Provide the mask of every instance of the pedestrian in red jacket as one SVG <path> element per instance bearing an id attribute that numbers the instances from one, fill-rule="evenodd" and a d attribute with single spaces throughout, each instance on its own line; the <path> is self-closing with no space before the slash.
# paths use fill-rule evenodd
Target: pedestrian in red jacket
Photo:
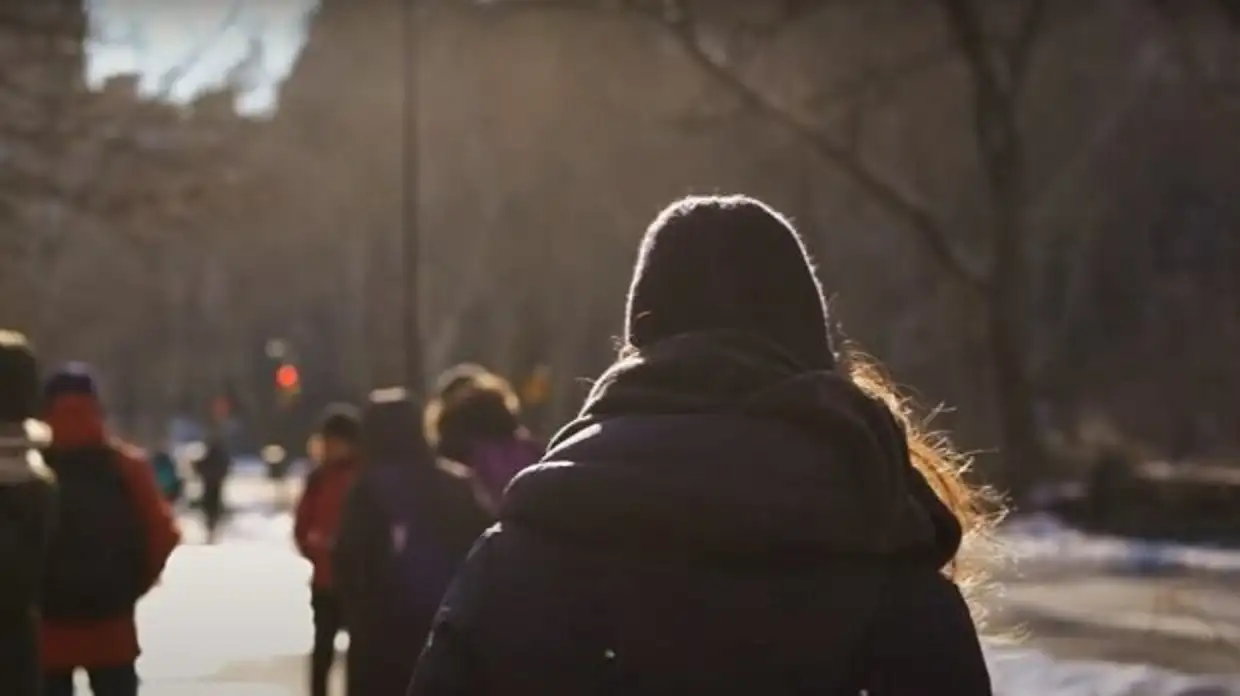
<path id="1" fill-rule="evenodd" d="M 140 652 L 135 616 L 136 604 L 156 583 L 181 537 L 176 520 L 155 479 L 153 470 L 142 452 L 109 436 L 94 380 L 84 365 L 70 365 L 50 378 L 45 388 L 45 417 L 53 438 L 43 457 L 59 479 L 61 502 L 43 580 L 42 655 L 46 696 L 72 696 L 74 671 L 82 667 L 87 673 L 96 696 L 137 696 L 138 682 L 135 665 Z"/>
<path id="2" fill-rule="evenodd" d="M 360 417 L 354 408 L 344 405 L 330 407 L 318 431 L 321 462 L 308 476 L 296 510 L 294 535 L 298 550 L 313 566 L 311 601 L 314 618 L 314 638 L 310 664 L 311 696 L 326 696 L 328 678 L 335 656 L 335 638 L 343 628 L 343 621 L 333 583 L 331 555 L 336 539 L 344 501 L 360 463 Z"/>

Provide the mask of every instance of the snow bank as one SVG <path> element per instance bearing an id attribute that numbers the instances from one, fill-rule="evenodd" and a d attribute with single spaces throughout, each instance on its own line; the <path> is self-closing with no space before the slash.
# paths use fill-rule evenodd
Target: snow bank
<path id="1" fill-rule="evenodd" d="M 1183 570 L 1240 575 L 1240 550 L 1188 546 L 1180 544 L 1137 540 L 1087 534 L 1072 528 L 1050 515 L 1038 514 L 1018 518 L 1005 525 L 1002 538 L 1018 562 L 1034 561 L 1047 566 L 1070 566 L 1077 569 L 1116 572 L 1145 573 L 1173 572 Z"/>
<path id="2" fill-rule="evenodd" d="M 1240 677 L 1187 676 L 1140 665 L 1118 665 L 1104 662 L 1058 661 L 1036 651 L 1001 647 L 987 647 L 986 652 L 996 696 L 1218 696 L 1240 694 Z"/>

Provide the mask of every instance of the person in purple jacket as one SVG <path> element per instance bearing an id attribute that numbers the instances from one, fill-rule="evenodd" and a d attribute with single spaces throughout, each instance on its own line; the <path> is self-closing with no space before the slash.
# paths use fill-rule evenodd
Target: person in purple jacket
<path id="1" fill-rule="evenodd" d="M 543 453 L 543 448 L 520 423 L 520 399 L 507 381 L 477 365 L 467 364 L 451 368 L 441 378 L 438 396 L 428 405 L 426 416 L 427 436 L 440 456 L 464 465 L 471 473 L 480 505 L 497 515 L 505 488 L 519 472 L 537 461 Z"/>
<path id="2" fill-rule="evenodd" d="M 497 524 L 476 545 L 445 597 L 412 681 L 411 696 L 475 696 L 847 694 L 989 696 L 992 688 L 972 616 L 959 585 L 970 572 L 957 557 L 964 535 L 985 532 L 978 494 L 961 481 L 960 458 L 918 431 L 874 368 L 834 351 L 824 296 L 801 239 L 785 218 L 755 199 L 736 197 L 692 197 L 673 204 L 654 221 L 641 244 L 626 306 L 624 344 L 618 359 L 596 381 L 577 418 L 557 433 L 540 463 L 521 472 L 508 487 Z"/>

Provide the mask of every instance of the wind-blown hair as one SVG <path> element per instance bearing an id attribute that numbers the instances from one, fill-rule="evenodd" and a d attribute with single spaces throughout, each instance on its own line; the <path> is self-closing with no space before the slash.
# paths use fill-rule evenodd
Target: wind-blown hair
<path id="1" fill-rule="evenodd" d="M 972 483 L 969 479 L 973 462 L 972 457 L 956 449 L 944 432 L 928 429 L 930 418 L 917 415 L 913 402 L 898 389 L 875 359 L 850 346 L 842 354 L 841 369 L 857 387 L 871 397 L 884 403 L 904 429 L 912 463 L 959 522 L 964 534 L 961 549 L 944 571 L 961 589 L 977 622 L 983 623 L 986 613 L 979 598 L 991 585 L 994 566 L 1002 558 L 994 532 L 1006 513 L 1002 498 L 991 488 Z"/>

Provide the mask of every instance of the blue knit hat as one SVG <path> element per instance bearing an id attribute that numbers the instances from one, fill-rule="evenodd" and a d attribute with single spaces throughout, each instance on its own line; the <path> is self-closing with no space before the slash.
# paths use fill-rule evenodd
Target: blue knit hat
<path id="1" fill-rule="evenodd" d="M 96 382 L 88 365 L 80 362 L 68 363 L 58 370 L 49 378 L 45 384 L 43 393 L 45 401 L 49 402 L 59 397 L 73 395 L 98 398 L 98 392 Z"/>

